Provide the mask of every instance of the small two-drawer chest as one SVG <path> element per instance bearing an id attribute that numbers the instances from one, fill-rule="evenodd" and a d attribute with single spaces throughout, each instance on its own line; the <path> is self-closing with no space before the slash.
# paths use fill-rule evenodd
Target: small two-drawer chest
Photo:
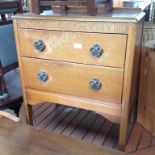
<path id="1" fill-rule="evenodd" d="M 20 69 L 23 88 L 23 93 L 26 109 L 28 122 L 32 124 L 32 120 L 30 107 L 39 103 L 50 102 L 94 111 L 105 117 L 111 121 L 120 124 L 120 133 L 119 140 L 120 146 L 124 146 L 126 142 L 128 119 L 133 104 L 135 104 L 137 92 L 139 61 L 141 49 L 141 42 L 144 14 L 140 12 L 116 12 L 112 11 L 102 16 L 89 17 L 85 16 L 61 15 L 43 16 L 27 14 L 23 15 L 18 15 L 14 17 L 14 24 Z"/>

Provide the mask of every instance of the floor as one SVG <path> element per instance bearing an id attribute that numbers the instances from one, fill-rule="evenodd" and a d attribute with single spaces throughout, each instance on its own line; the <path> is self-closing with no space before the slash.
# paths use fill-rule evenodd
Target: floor
<path id="1" fill-rule="evenodd" d="M 67 107 L 60 105 L 61 106 L 57 106 L 54 104 L 50 104 L 45 104 L 39 105 L 33 107 L 34 120 L 36 128 L 42 128 L 46 130 L 65 135 L 81 139 L 82 140 L 92 143 L 99 146 L 103 146 L 115 149 L 118 149 L 118 141 L 119 127 L 117 124 L 113 124 L 109 121 L 97 114 L 93 112 L 89 111 Z M 155 138 L 138 123 L 134 123 L 136 124 L 130 124 L 129 129 L 129 134 L 128 143 L 126 146 L 126 152 L 137 155 L 142 155 L 147 153 L 147 155 L 154 155 L 155 153 Z"/>
<path id="2" fill-rule="evenodd" d="M 38 128 L 43 128 L 50 131 L 69 136 L 78 138 L 83 140 L 89 142 L 93 143 L 97 145 L 102 145 L 113 148 L 117 148 L 118 130 L 119 130 L 118 125 L 115 125 L 110 122 L 104 118 L 93 112 L 62 106 L 55 107 L 57 106 L 53 104 L 46 104 L 44 105 L 43 105 L 38 108 L 34 109 L 34 113 L 35 123 Z"/>

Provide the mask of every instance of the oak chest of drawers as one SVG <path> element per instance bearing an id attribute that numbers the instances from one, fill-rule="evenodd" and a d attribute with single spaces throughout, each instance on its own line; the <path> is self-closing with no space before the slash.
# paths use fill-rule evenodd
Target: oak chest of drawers
<path id="1" fill-rule="evenodd" d="M 141 42 L 144 14 L 139 12 L 111 12 L 103 16 L 88 17 L 84 16 L 56 16 L 22 15 L 14 16 L 14 26 L 16 37 L 17 48 L 23 88 L 23 93 L 27 114 L 27 119 L 30 124 L 32 124 L 32 120 L 30 106 L 46 102 L 51 102 L 94 111 L 114 122 L 120 124 L 120 133 L 119 140 L 120 146 L 124 146 L 126 139 L 128 119 L 131 108 L 135 103 L 137 93 L 137 82 L 139 63 L 141 48 Z"/>

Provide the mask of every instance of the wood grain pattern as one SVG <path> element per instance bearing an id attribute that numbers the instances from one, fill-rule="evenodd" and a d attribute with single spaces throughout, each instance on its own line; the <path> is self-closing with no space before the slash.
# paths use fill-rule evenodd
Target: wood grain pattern
<path id="1" fill-rule="evenodd" d="M 88 64 L 101 65 L 122 68 L 124 67 L 125 59 L 126 41 L 127 37 L 126 35 L 112 34 L 87 33 L 71 32 L 52 31 L 34 30 L 28 30 L 22 29 L 20 30 L 19 31 L 19 38 L 21 50 L 21 55 L 24 56 L 39 58 L 56 60 L 74 62 Z M 97 58 L 92 56 L 90 50 L 95 44 L 99 44 L 100 46 L 103 50 L 103 54 L 99 57 Z M 34 43 L 39 40 L 40 39 L 45 43 L 46 47 L 44 51 L 42 52 L 37 51 L 34 46 Z M 65 48 L 65 53 L 64 51 Z"/>
<path id="2" fill-rule="evenodd" d="M 54 154 L 75 155 L 96 155 L 94 154 L 101 155 L 123 155 L 127 154 L 116 150 L 114 152 L 114 150 L 98 147 L 88 143 L 76 139 L 70 138 L 65 136 L 47 132 L 44 130 L 37 130 L 32 127 L 24 125 L 21 123 L 15 123 L 11 121 L 4 119 L 0 118 L 0 124 L 3 124 L 0 129 L 0 150 L 3 150 L 3 155 L 8 155 L 12 154 L 21 155 L 25 155 L 29 154 L 34 155 L 36 154 L 41 155 L 45 154 L 48 155 Z"/>
<path id="3" fill-rule="evenodd" d="M 135 40 L 135 36 L 133 35 L 136 31 L 136 25 L 132 25 L 130 28 L 130 31 L 128 37 L 127 51 L 126 60 L 125 68 L 124 79 L 123 91 L 122 106 L 122 118 L 120 126 L 120 140 L 119 138 L 120 143 L 124 144 L 126 142 L 127 134 L 128 123 L 129 109 L 129 105 L 131 101 L 130 98 L 131 97 L 130 95 L 132 79 L 132 70 L 134 63 L 133 65 L 134 60 L 134 56 Z M 124 145 L 120 146 L 123 147 L 123 146 Z"/>
<path id="4" fill-rule="evenodd" d="M 95 24 L 101 24 L 101 22 L 103 26 L 112 23 L 116 26 L 118 25 L 121 28 L 117 27 L 116 31 L 117 30 L 119 29 L 121 31 L 126 27 L 127 29 L 125 30 L 128 30 L 130 23 L 136 23 L 140 22 L 143 17 L 144 19 L 145 14 L 144 12 L 132 10 L 133 11 L 126 9 L 128 10 L 119 10 L 115 9 L 117 10 L 107 12 L 107 13 L 100 14 L 97 16 L 89 16 L 85 14 L 70 14 L 72 13 L 66 14 L 65 13 L 59 14 L 55 14 L 48 16 L 39 15 L 31 13 L 17 15 L 15 16 L 16 20 L 18 18 L 19 21 L 27 19 L 34 21 L 39 19 L 40 20 L 44 20 L 47 22 L 46 20 L 61 21 L 67 21 L 73 23 L 70 21 L 76 21 L 77 23 L 82 22 L 80 25 L 83 25 L 83 21 L 85 23 L 84 25 L 92 22 L 96 22 L 98 23 L 94 23 L 96 27 L 97 25 Z M 109 31 L 113 26 L 112 24 L 110 28 L 109 26 Z M 29 25 L 27 22 L 25 26 L 27 26 Z M 20 22 L 20 24 L 25 25 Z M 107 23 L 102 23 L 104 22 L 109 22 Z M 126 31 L 127 35 L 129 33 Z M 75 25 L 78 27 L 80 26 Z M 90 26 L 92 26 L 91 23 Z M 66 22 L 65 23 L 68 25 Z M 89 26 L 88 27 L 89 29 Z"/>
<path id="5" fill-rule="evenodd" d="M 48 106 L 44 109 L 38 114 L 38 109 L 36 113 L 37 113 L 37 117 L 35 116 L 34 115 L 34 120 L 36 125 L 41 124 L 39 123 L 43 122 L 44 119 L 54 111 L 58 109 L 55 108 L 57 108 L 55 104 L 49 104 L 51 105 L 47 104 L 43 104 L 41 105 L 46 105 Z M 46 113 L 43 112 L 47 111 L 46 112 Z M 43 108 L 38 108 L 41 109 Z"/>
<path id="6" fill-rule="evenodd" d="M 120 120 L 121 112 L 121 105 L 113 103 L 103 102 L 105 101 L 94 100 L 88 99 L 77 97 L 66 95 L 61 94 L 57 93 L 52 93 L 42 91 L 38 91 L 31 89 L 29 90 L 27 90 L 27 98 L 30 104 L 33 105 L 34 105 L 45 102 L 46 101 L 61 104 L 78 108 L 82 108 L 83 109 L 95 111 L 99 113 L 104 113 L 110 116 L 115 116 L 117 119 L 117 124 Z"/>
<path id="7" fill-rule="evenodd" d="M 53 131 L 53 132 L 60 133 L 60 134 L 65 131 L 70 123 L 74 121 L 77 115 L 79 115 L 81 110 L 79 109 L 69 108 L 67 109 L 66 107 L 66 112 L 70 113 L 67 115 L 68 116 L 64 118 L 63 121 L 61 121 Z"/>
<path id="8" fill-rule="evenodd" d="M 62 106 L 64 108 L 61 112 L 62 113 L 68 113 L 68 115 L 64 118 L 62 122 L 60 122 L 54 130 L 50 130 L 50 129 L 47 131 L 54 132 L 60 134 L 69 136 L 74 137 L 78 139 L 82 136 L 81 140 L 92 143 L 95 145 L 101 146 L 105 147 L 118 149 L 119 148 L 118 141 L 119 129 L 119 125 L 117 124 L 113 124 L 100 115 L 99 114 L 93 124 L 91 120 L 92 119 L 97 116 L 96 115 L 95 113 L 93 114 L 88 111 L 74 108 Z M 143 128 L 142 125 L 136 122 L 137 123 L 132 124 L 128 124 L 130 129 L 128 131 L 129 139 L 128 139 L 125 151 L 131 154 L 133 154 L 135 151 L 142 150 L 143 153 L 145 148 L 146 149 L 150 147 L 155 147 L 155 137 L 152 136 L 150 132 Z M 42 112 L 42 118 L 43 122 L 40 123 L 41 124 L 45 123 L 50 124 L 51 127 L 56 120 L 57 116 L 51 121 L 48 117 L 43 117 L 49 114 L 48 113 L 51 109 L 51 114 L 55 112 L 51 106 L 50 108 Z M 37 106 L 33 106 L 34 111 L 34 115 L 38 115 L 38 110 L 39 110 L 39 114 L 47 105 L 45 104 L 43 104 L 43 106 L 39 108 L 41 109 L 35 110 Z M 83 128 L 82 125 L 85 119 L 85 125 L 88 130 L 85 134 L 85 128 Z M 35 126 L 40 128 L 39 120 L 37 120 Z M 80 137 L 77 136 L 71 133 L 77 133 L 77 130 L 79 134 L 80 132 Z M 56 113 L 58 114 L 60 113 L 59 107 Z M 54 104 L 47 104 L 51 105 L 55 106 Z M 78 127 L 81 126 L 80 128 Z M 153 151 L 152 154 L 154 153 Z"/>
<path id="9" fill-rule="evenodd" d="M 113 124 L 100 115 L 98 115 L 94 112 L 68 107 L 63 106 L 63 110 L 62 110 L 60 115 L 60 111 L 58 109 L 56 113 L 57 113 L 58 115 L 54 118 L 50 120 L 45 118 L 43 122 L 45 122 L 48 124 L 48 128 L 46 128 L 48 131 L 57 133 L 80 139 L 88 142 L 88 141 L 92 143 L 95 141 L 94 145 L 102 146 L 106 146 L 112 148 L 114 148 L 117 143 L 118 145 L 118 135 L 119 125 L 117 124 Z M 38 114 L 37 110 L 36 112 L 35 110 L 34 115 L 38 115 Z M 56 112 L 52 111 L 53 109 L 51 108 L 51 113 L 55 113 Z M 46 107 L 46 103 L 41 109 L 44 109 L 44 106 Z M 41 113 L 46 115 L 46 111 L 43 111 L 45 112 Z M 76 116 L 73 119 L 72 116 Z M 72 121 L 70 123 L 70 117 Z M 38 125 L 35 126 L 40 128 Z M 38 121 L 35 122 L 38 124 Z M 55 128 L 55 124 L 57 124 L 56 126 Z M 81 110 L 80 111 L 80 112 L 77 111 Z"/>
<path id="10" fill-rule="evenodd" d="M 83 32 L 106 33 L 117 33 L 128 34 L 129 24 L 130 23 L 116 23 L 99 21 L 95 21 L 93 22 L 92 20 L 88 21 L 87 20 L 89 19 L 83 19 L 83 22 L 82 22 L 75 21 L 80 19 L 76 19 L 69 21 L 65 21 L 64 19 L 60 20 L 62 19 L 58 20 L 56 17 L 55 21 L 53 18 L 52 22 L 52 24 L 50 20 L 44 19 L 43 22 L 38 21 L 40 20 L 29 19 L 29 23 L 26 19 L 18 19 L 18 27 L 21 28 L 37 29 L 48 30 L 65 31 Z M 94 20 L 96 19 L 92 19 Z M 45 23 L 47 24 L 44 24 Z"/>
<path id="11" fill-rule="evenodd" d="M 27 123 L 32 125 L 33 123 L 32 113 L 30 105 L 28 105 L 26 94 L 24 93 L 25 91 L 25 85 L 23 80 L 21 80 L 22 87 L 23 99 L 25 105 L 26 117 L 26 121 Z M 18 58 L 20 58 L 20 51 L 19 53 L 20 49 L 20 46 L 18 40 L 19 39 L 18 36 L 17 20 L 13 20 L 14 30 L 15 33 L 16 47 L 18 51 L 17 54 Z M 22 68 L 22 64 L 21 59 L 18 59 L 18 61 L 20 69 L 19 72 L 20 70 L 20 78 L 23 79 L 24 77 L 24 76 Z"/>
<path id="12" fill-rule="evenodd" d="M 48 126 L 49 122 L 52 122 L 56 117 L 57 119 L 57 117 L 61 112 L 62 114 L 62 112 L 64 108 L 63 106 L 59 106 L 59 107 L 54 109 L 53 112 L 52 112 L 46 114 L 45 119 L 47 121 L 42 121 L 39 123 L 36 118 L 36 124 L 38 128 L 46 128 Z"/>
<path id="13" fill-rule="evenodd" d="M 127 132 L 129 115 L 132 106 L 136 106 L 137 98 L 137 94 L 139 82 L 138 78 L 139 72 L 141 49 L 142 38 L 143 26 L 143 18 L 142 21 L 137 24 L 132 24 L 129 31 L 127 47 L 126 61 L 125 65 L 124 80 L 123 88 L 122 105 L 122 120 L 120 126 L 120 143 L 125 143 L 127 138 Z"/>
<path id="14" fill-rule="evenodd" d="M 75 119 L 71 121 L 69 125 L 62 131 L 62 135 L 63 134 L 67 136 L 70 136 L 73 132 L 80 124 L 83 119 L 89 114 L 89 111 L 81 110 L 80 111 L 80 112 Z"/>
<path id="15" fill-rule="evenodd" d="M 65 38 L 65 36 L 69 36 L 69 41 L 65 46 L 65 43 L 60 45 L 63 46 L 57 51 L 61 51 L 63 59 L 54 57 L 53 59 L 47 54 L 49 56 L 36 56 L 39 58 L 29 58 L 37 55 L 27 55 L 21 56 L 21 54 L 29 45 L 29 43 L 21 50 L 23 43 L 20 43 L 20 48 L 18 48 L 19 58 L 22 64 L 22 70 L 24 67 L 24 76 L 22 79 L 24 82 L 24 92 L 27 99 L 26 106 L 31 105 L 35 105 L 46 102 L 51 102 L 88 110 L 94 111 L 101 114 L 114 122 L 120 124 L 119 137 L 119 144 L 123 149 L 126 142 L 127 136 L 129 113 L 137 98 L 136 94 L 138 81 L 137 79 L 139 64 L 140 49 L 141 43 L 142 26 L 144 14 L 143 13 L 127 12 L 123 12 L 121 17 L 121 12 L 117 13 L 111 12 L 102 17 L 75 16 L 69 15 L 65 16 L 61 15 L 55 16 L 51 16 L 25 15 L 17 16 L 15 17 L 18 22 L 16 26 L 18 26 L 18 32 L 25 32 L 28 37 L 27 29 L 33 33 L 32 41 L 37 37 L 41 38 L 43 36 L 47 41 L 50 34 L 54 34 L 55 39 L 49 39 L 57 45 L 59 41 L 66 40 L 60 38 Z M 81 39 L 83 44 L 85 43 L 90 44 L 87 47 L 95 41 L 97 42 L 103 40 L 103 43 L 106 39 L 106 45 L 101 44 L 106 48 L 111 48 L 120 52 L 120 54 L 114 56 L 118 58 L 113 60 L 114 55 L 110 54 L 108 63 L 106 58 L 103 63 L 98 63 L 92 62 L 88 64 L 90 60 L 87 56 L 87 63 L 84 63 L 84 58 L 79 59 L 79 62 L 74 60 L 78 58 L 73 57 L 72 53 L 69 53 L 70 60 L 68 59 L 67 51 L 74 49 L 68 44 L 70 42 L 73 44 Z M 91 92 L 88 88 L 88 82 L 92 77 L 99 78 L 103 84 L 100 90 Z M 49 80 L 43 84 L 36 80 L 35 80 L 39 70 L 43 68 L 49 73 Z M 80 34 L 80 39 L 73 39 L 72 36 L 75 35 Z M 116 39 L 114 39 L 115 34 L 121 38 L 114 43 Z M 47 47 L 51 50 L 51 45 L 48 40 Z M 109 141 L 107 145 L 115 146 Z M 35 53 L 34 48 L 28 48 Z M 109 134 L 113 135 L 114 131 L 113 129 Z M 24 39 L 24 43 L 28 41 L 28 39 Z M 59 34 L 53 31 L 59 31 Z M 100 65 L 106 65 L 106 68 Z M 17 41 L 21 40 L 22 36 Z M 121 59 L 117 57 L 120 55 Z M 86 50 L 89 48 L 83 48 Z M 124 47 L 126 43 L 126 48 Z M 73 50 L 77 53 L 75 49 Z M 122 52 L 126 49 L 124 53 Z M 59 117 L 60 121 L 61 117 Z M 49 59 L 51 60 L 44 60 Z"/>
<path id="16" fill-rule="evenodd" d="M 148 47 L 146 47 L 145 47 L 143 52 L 142 59 L 141 77 L 140 91 L 139 100 L 139 106 L 138 117 L 138 121 L 147 129 L 154 135 L 155 135 L 155 109 L 155 103 L 154 105 L 155 99 L 155 94 L 154 96 L 155 86 L 154 80 L 155 76 L 155 53 L 153 49 Z M 147 44 L 145 45 L 147 46 Z"/>
<path id="17" fill-rule="evenodd" d="M 93 99 L 97 99 L 120 104 L 121 102 L 122 85 L 123 75 L 123 71 L 120 69 L 107 68 L 103 67 L 89 66 L 83 66 L 85 65 L 71 63 L 52 61 L 43 60 L 39 60 L 31 58 L 22 58 L 24 77 L 25 84 L 26 88 L 32 88 L 41 90 L 48 91 L 56 92 L 64 94 L 75 95 L 81 97 Z M 94 79 L 99 79 L 102 84 L 101 88 L 98 90 L 94 90 L 90 88 L 90 81 Z M 45 82 L 40 81 L 37 76 L 41 70 L 44 70 L 47 74 L 49 79 Z M 113 83 L 110 82 L 114 79 Z"/>

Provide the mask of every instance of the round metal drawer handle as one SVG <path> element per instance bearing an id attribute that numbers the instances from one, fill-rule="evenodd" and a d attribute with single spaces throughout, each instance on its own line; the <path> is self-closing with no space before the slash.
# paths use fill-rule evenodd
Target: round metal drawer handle
<path id="1" fill-rule="evenodd" d="M 92 56 L 95 57 L 99 57 L 103 54 L 103 50 L 101 46 L 99 44 L 95 44 L 90 50 Z"/>
<path id="2" fill-rule="evenodd" d="M 97 79 L 92 79 L 89 83 L 91 88 L 94 90 L 98 90 L 102 87 L 102 83 Z"/>
<path id="3" fill-rule="evenodd" d="M 40 81 L 45 82 L 48 80 L 48 75 L 45 71 L 41 70 L 38 74 L 37 76 Z"/>
<path id="4" fill-rule="evenodd" d="M 40 52 L 43 52 L 45 50 L 46 46 L 44 42 L 42 42 L 44 41 L 40 39 L 38 40 L 34 43 L 34 46 L 36 49 L 37 50 Z"/>

